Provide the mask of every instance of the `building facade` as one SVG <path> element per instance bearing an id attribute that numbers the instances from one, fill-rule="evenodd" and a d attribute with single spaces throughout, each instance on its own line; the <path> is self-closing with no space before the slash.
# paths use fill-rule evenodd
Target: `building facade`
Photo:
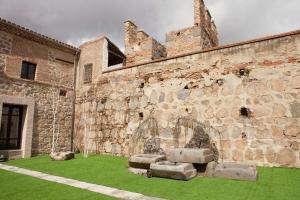
<path id="1" fill-rule="evenodd" d="M 14 109 L 11 105 L 23 106 L 23 112 L 32 111 L 32 128 L 32 148 L 31 152 L 35 154 L 48 153 L 51 149 L 54 116 L 51 110 L 51 99 L 56 99 L 53 95 L 53 89 L 66 91 L 66 96 L 60 98 L 60 107 L 57 117 L 65 120 L 57 120 L 60 134 L 58 149 L 63 150 L 73 147 L 77 151 L 124 156 L 143 152 L 145 143 L 155 140 L 166 153 L 172 148 L 183 147 L 192 140 L 198 126 L 202 126 L 211 139 L 211 143 L 218 151 L 219 161 L 247 163 L 270 166 L 300 167 L 300 31 L 296 31 L 225 46 L 219 46 L 217 29 L 202 0 L 195 0 L 195 17 L 194 26 L 166 33 L 166 44 L 161 44 L 130 21 L 125 21 L 125 51 L 124 55 L 107 37 L 102 37 L 84 44 L 78 49 L 42 37 L 44 42 L 35 41 L 2 29 L 0 56 L 1 82 L 1 95 L 8 110 Z M 21 79 L 23 65 L 30 67 L 32 63 L 36 68 L 35 81 Z M 51 76 L 54 67 L 59 71 L 68 74 L 62 83 Z M 30 51 L 34 44 L 43 50 Z M 22 139 L 22 144 L 30 140 Z M 13 103 L 23 101 L 27 103 Z"/>
<path id="2" fill-rule="evenodd" d="M 11 158 L 29 157 L 35 155 L 49 153 L 52 147 L 52 142 L 53 128 L 56 136 L 59 133 L 57 141 L 57 150 L 71 150 L 71 136 L 73 124 L 74 102 L 75 95 L 74 90 L 74 78 L 76 57 L 80 50 L 26 29 L 4 20 L 0 20 L 0 106 L 1 116 L 0 153 Z"/>

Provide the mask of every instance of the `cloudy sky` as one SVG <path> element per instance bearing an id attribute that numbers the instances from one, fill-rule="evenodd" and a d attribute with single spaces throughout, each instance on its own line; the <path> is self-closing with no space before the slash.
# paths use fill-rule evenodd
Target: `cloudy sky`
<path id="1" fill-rule="evenodd" d="M 77 46 L 83 42 L 103 35 L 107 36 L 120 47 L 123 48 L 123 22 L 128 19 L 132 20 L 142 29 L 163 43 L 165 39 L 165 33 L 169 31 L 187 27 L 193 25 L 193 0 L 53 0 L 49 1 L 41 0 L 0 0 L 0 17 L 9 20 L 26 27 L 49 36 Z M 300 0 L 205 0 L 207 6 L 210 10 L 213 17 L 218 27 L 221 44 L 226 44 L 289 31 L 300 29 Z"/>

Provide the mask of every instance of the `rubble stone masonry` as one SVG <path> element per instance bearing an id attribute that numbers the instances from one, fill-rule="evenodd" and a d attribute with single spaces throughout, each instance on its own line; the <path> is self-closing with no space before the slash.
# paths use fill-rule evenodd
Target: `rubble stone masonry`
<path id="1" fill-rule="evenodd" d="M 300 31 L 293 33 L 240 44 L 217 48 L 188 55 L 150 62 L 133 67 L 103 72 L 98 78 L 97 82 L 92 84 L 86 94 L 77 96 L 76 105 L 75 129 L 76 133 L 75 144 L 77 148 L 82 151 L 85 143 L 92 152 L 129 156 L 131 146 L 139 146 L 133 138 L 141 125 L 151 133 L 143 135 L 144 139 L 150 138 L 155 128 L 153 121 L 157 121 L 157 134 L 159 135 L 161 148 L 167 152 L 174 147 L 174 133 L 177 120 L 183 118 L 190 120 L 191 124 L 196 121 L 217 131 L 208 131 L 220 154 L 219 161 L 225 161 L 243 163 L 251 163 L 269 166 L 277 166 L 300 167 L 300 54 Z M 188 141 L 192 134 L 192 126 L 182 124 L 182 129 L 179 140 L 181 146 Z"/>

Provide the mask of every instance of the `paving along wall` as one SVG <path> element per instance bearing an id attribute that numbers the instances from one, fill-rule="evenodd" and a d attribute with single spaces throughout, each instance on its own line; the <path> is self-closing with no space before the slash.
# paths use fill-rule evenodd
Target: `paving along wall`
<path id="1" fill-rule="evenodd" d="M 49 153 L 51 149 L 53 116 L 52 107 L 53 93 L 55 90 L 55 98 L 59 97 L 59 89 L 66 91 L 66 96 L 61 96 L 58 109 L 56 129 L 61 132 L 58 142 L 57 151 L 62 150 L 70 150 L 71 144 L 72 120 L 74 92 L 73 93 L 74 71 L 74 67 L 71 63 L 75 60 L 73 53 L 50 47 L 0 30 L 0 94 L 8 96 L 16 97 L 33 98 L 35 102 L 35 110 L 33 126 L 33 134 L 32 151 L 33 155 Z M 28 61 L 37 64 L 37 68 L 35 81 L 20 79 L 22 61 Z M 58 59 L 68 61 L 69 63 L 57 60 Z M 59 87 L 51 86 L 52 84 L 61 86 Z"/>
<path id="2" fill-rule="evenodd" d="M 258 165 L 300 167 L 300 50 L 300 32 L 271 39 L 238 45 L 171 59 L 154 62 L 120 70 L 102 73 L 88 88 L 84 94 L 77 94 L 75 125 L 75 144 L 77 149 L 83 151 L 85 143 L 92 152 L 126 156 L 143 151 L 143 142 L 156 135 L 160 138 L 160 144 L 162 149 L 167 152 L 175 146 L 174 133 L 178 133 L 178 121 L 180 126 L 179 133 L 179 146 L 186 144 L 193 135 L 193 126 L 201 122 L 219 151 L 219 161 L 229 161 L 245 163 L 254 163 Z M 138 139 L 135 135 L 142 131 Z M 94 51 L 89 53 L 95 55 Z"/>

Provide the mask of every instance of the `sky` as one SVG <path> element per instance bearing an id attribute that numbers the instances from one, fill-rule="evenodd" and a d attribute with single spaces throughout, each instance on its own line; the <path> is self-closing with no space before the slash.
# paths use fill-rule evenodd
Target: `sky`
<path id="1" fill-rule="evenodd" d="M 124 30 L 123 22 L 129 19 L 136 23 L 140 29 L 144 30 L 163 44 L 165 40 L 165 33 L 170 31 L 188 27 L 193 25 L 193 0 L 47 0 L 0 0 L 0 17 L 64 42 L 77 46 L 89 40 L 102 36 L 106 36 L 109 38 L 122 49 L 124 48 Z M 300 29 L 300 0 L 204 0 L 217 26 L 221 45 L 233 43 L 256 38 Z"/>

